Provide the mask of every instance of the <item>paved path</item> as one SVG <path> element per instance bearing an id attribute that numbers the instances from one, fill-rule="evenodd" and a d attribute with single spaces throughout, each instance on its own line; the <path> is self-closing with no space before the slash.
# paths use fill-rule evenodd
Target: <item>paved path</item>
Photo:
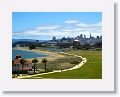
<path id="1" fill-rule="evenodd" d="M 71 70 L 78 69 L 79 68 L 87 62 L 87 59 L 82 57 L 83 56 L 73 55 L 75 54 L 70 54 L 62 52 L 60 52 L 61 54 L 73 56 L 82 58 L 82 61 L 77 65 L 69 69 L 61 70 L 63 71 L 59 70 L 55 70 L 52 72 L 50 72 L 38 74 L 25 76 L 20 76 L 17 78 L 23 79 L 21 78 L 26 78 L 33 77 L 41 75 L 50 74 L 58 72 L 62 72 Z"/>

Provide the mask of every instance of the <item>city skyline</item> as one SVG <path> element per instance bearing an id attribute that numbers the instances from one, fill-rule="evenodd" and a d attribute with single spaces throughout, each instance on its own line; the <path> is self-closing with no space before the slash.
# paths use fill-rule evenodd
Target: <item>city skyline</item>
<path id="1" fill-rule="evenodd" d="M 85 38 L 99 38 L 97 37 L 102 38 L 102 35 L 98 35 L 94 37 L 94 35 L 93 37 L 91 33 L 90 32 L 88 37 L 86 37 L 86 35 L 85 34 L 81 34 L 77 36 L 73 37 L 66 36 L 66 37 L 59 38 L 54 36 L 49 40 L 52 40 L 53 38 L 53 37 L 57 39 L 68 38 L 72 38 L 76 39 L 78 37 Z"/>
<path id="2" fill-rule="evenodd" d="M 86 37 L 89 37 L 90 32 L 91 33 L 93 37 L 99 36 L 102 35 L 102 13 L 100 12 L 14 12 L 12 15 L 12 35 L 13 39 L 34 39 L 45 40 L 49 40 L 54 36 L 58 38 L 67 37 L 75 37 L 81 34 L 86 35 Z"/>

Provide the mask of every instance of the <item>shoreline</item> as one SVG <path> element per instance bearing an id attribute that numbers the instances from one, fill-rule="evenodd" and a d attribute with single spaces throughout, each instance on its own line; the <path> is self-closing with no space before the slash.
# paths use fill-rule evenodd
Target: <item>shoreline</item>
<path id="1" fill-rule="evenodd" d="M 47 50 L 37 49 L 29 50 L 28 48 L 24 48 L 23 46 L 23 48 L 21 47 L 19 48 L 11 48 L 13 49 L 27 51 L 34 52 L 39 54 L 39 53 L 47 55 L 46 57 L 35 57 L 39 60 L 37 61 L 41 61 L 43 59 L 41 58 L 46 58 L 50 61 L 52 61 L 59 58 L 65 57 L 66 56 L 62 54 L 57 52 L 51 52 Z M 27 60 L 31 60 L 35 58 L 27 58 Z"/>

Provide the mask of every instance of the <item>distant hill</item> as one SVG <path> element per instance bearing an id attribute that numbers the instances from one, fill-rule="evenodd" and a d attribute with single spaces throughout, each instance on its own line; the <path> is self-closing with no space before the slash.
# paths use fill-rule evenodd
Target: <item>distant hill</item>
<path id="1" fill-rule="evenodd" d="M 12 39 L 12 43 L 22 41 L 34 42 L 38 41 L 37 40 L 31 39 Z M 44 42 L 48 40 L 46 40 L 38 40 L 40 42 Z"/>

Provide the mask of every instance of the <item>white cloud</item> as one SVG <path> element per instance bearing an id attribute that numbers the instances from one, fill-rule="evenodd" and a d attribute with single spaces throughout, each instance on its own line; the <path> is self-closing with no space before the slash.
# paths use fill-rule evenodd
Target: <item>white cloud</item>
<path id="1" fill-rule="evenodd" d="M 102 27 L 102 23 L 100 22 L 93 24 L 88 24 L 82 23 L 76 24 L 76 26 L 80 27 L 83 28 L 81 27 L 87 28 L 91 28 Z"/>
<path id="2" fill-rule="evenodd" d="M 63 37 L 69 37 L 67 36 L 71 37 L 75 37 L 81 34 L 85 34 L 86 36 L 90 34 L 91 33 L 96 36 L 97 35 L 101 35 L 102 31 L 102 24 L 101 22 L 94 24 L 89 24 L 81 23 L 78 21 L 73 20 L 69 21 L 65 21 L 67 24 L 63 25 L 44 25 L 34 28 L 36 29 L 29 30 L 31 29 L 21 32 L 13 32 L 13 36 L 21 36 L 21 38 L 26 36 L 26 37 L 37 36 L 37 37 L 40 36 L 44 36 L 48 37 L 51 36 L 51 37 L 53 36 L 60 37 L 58 38 Z M 72 26 L 68 24 L 72 24 L 73 24 Z"/>
<path id="3" fill-rule="evenodd" d="M 42 30 L 51 30 L 60 28 L 60 26 L 54 25 L 46 25 L 44 26 L 40 26 L 35 29 Z"/>
<path id="4" fill-rule="evenodd" d="M 88 27 L 90 25 L 83 23 L 78 23 L 80 24 L 76 24 L 76 26 L 83 27 Z"/>
<path id="5" fill-rule="evenodd" d="M 75 24 L 81 22 L 77 20 L 67 20 L 63 23 L 68 24 Z"/>

